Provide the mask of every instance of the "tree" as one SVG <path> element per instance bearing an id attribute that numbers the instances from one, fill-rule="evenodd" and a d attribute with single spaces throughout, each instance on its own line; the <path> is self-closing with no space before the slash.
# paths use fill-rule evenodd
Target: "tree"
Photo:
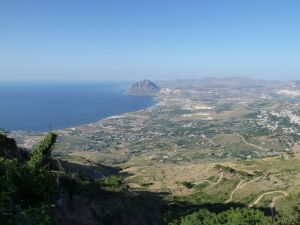
<path id="1" fill-rule="evenodd" d="M 272 218 L 264 215 L 260 210 L 249 209 L 245 208 L 238 208 L 236 209 L 231 209 L 217 214 L 209 211 L 205 209 L 199 211 L 191 214 L 182 218 L 180 225 L 255 225 L 268 225 L 272 224 Z"/>
<path id="2" fill-rule="evenodd" d="M 41 142 L 33 151 L 32 156 L 29 162 L 28 161 L 29 166 L 33 167 L 34 168 L 40 168 L 44 166 L 48 166 L 51 153 L 57 138 L 57 136 L 55 133 L 49 132 L 46 136 Z"/>
<path id="3" fill-rule="evenodd" d="M 56 134 L 49 133 L 45 138 L 33 152 L 32 158 L 27 162 L 25 162 L 16 158 L 0 158 L 0 224 L 11 225 L 19 224 L 20 225 L 51 225 L 54 223 L 53 216 L 51 216 L 51 205 L 53 205 L 53 199 L 55 188 L 54 176 L 49 171 L 47 165 L 49 161 L 51 152 L 56 139 Z"/>

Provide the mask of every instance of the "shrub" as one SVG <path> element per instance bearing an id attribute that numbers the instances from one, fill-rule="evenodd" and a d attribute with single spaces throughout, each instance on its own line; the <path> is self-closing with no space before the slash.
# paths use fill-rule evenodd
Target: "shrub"
<path id="1" fill-rule="evenodd" d="M 55 133 L 49 132 L 47 135 L 41 142 L 33 151 L 32 156 L 29 162 L 27 163 L 32 167 L 39 168 L 43 166 L 47 166 L 47 165 L 49 162 L 50 155 L 56 141 L 57 136 Z"/>
<path id="2" fill-rule="evenodd" d="M 122 189 L 122 178 L 120 176 L 114 175 L 110 175 L 112 176 L 104 177 L 106 178 L 100 180 L 96 180 L 96 184 L 102 189 L 107 189 L 113 191 L 121 191 Z"/>
<path id="3" fill-rule="evenodd" d="M 195 185 L 191 182 L 187 181 L 183 181 L 182 184 L 183 186 L 189 189 L 190 189 Z"/>
<path id="4" fill-rule="evenodd" d="M 253 209 L 241 208 L 231 209 L 217 214 L 204 209 L 186 216 L 181 219 L 180 225 L 254 225 L 252 224 L 259 225 L 268 225 L 272 224 L 272 218 L 264 215 L 262 211 Z"/>
<path id="5" fill-rule="evenodd" d="M 11 225 L 41 225 L 39 224 L 48 225 L 56 223 L 52 218 L 50 211 L 50 206 L 53 205 L 55 186 L 54 178 L 45 165 L 49 159 L 53 145 L 56 139 L 56 135 L 49 133 L 46 137 L 34 151 L 32 158 L 29 162 L 19 161 L 16 158 L 12 159 L 8 159 L 0 158 L 0 224 Z"/>

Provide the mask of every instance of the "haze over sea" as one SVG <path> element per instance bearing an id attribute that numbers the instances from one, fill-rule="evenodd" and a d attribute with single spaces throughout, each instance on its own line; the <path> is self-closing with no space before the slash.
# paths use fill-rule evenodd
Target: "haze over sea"
<path id="1" fill-rule="evenodd" d="M 97 121 L 106 117 L 121 114 L 127 112 L 139 110 L 153 105 L 155 102 L 152 97 L 146 96 L 128 96 L 124 94 L 127 87 L 133 82 L 127 81 L 112 81 L 56 82 L 30 82 L 5 82 L 0 84 L 0 128 L 11 130 L 42 131 L 53 129 L 60 129 L 89 123 Z"/>

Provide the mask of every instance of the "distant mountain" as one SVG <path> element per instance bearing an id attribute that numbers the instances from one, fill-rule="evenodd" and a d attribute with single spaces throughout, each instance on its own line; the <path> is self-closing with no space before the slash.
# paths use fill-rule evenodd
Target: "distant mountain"
<path id="1" fill-rule="evenodd" d="M 127 90 L 126 94 L 131 95 L 152 95 L 158 92 L 161 89 L 156 84 L 151 81 L 147 79 L 142 81 L 141 81 L 134 84 L 130 86 Z"/>
<path id="2" fill-rule="evenodd" d="M 161 88 L 181 88 L 185 89 L 192 88 L 203 88 L 201 89 L 210 88 L 251 88 L 261 86 L 276 84 L 278 84 L 278 82 L 277 81 L 263 80 L 253 79 L 245 77 L 225 77 L 221 78 L 209 77 L 202 77 L 204 78 L 196 79 L 185 79 L 169 80 L 163 81 L 165 80 L 160 80 L 156 82 Z"/>

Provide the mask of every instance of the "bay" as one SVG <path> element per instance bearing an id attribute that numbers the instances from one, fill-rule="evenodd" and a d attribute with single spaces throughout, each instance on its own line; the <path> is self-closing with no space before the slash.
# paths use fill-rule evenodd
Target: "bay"
<path id="1" fill-rule="evenodd" d="M 97 121 L 109 116 L 117 115 L 128 112 L 135 111 L 152 106 L 155 102 L 151 96 L 128 96 L 124 94 L 128 86 L 133 81 L 92 81 L 70 82 L 38 82 L 34 81 L 30 82 L 4 82 L 0 83 L 0 128 L 11 130 L 40 131 L 46 131 L 50 129 L 60 129 L 89 123 Z"/>

